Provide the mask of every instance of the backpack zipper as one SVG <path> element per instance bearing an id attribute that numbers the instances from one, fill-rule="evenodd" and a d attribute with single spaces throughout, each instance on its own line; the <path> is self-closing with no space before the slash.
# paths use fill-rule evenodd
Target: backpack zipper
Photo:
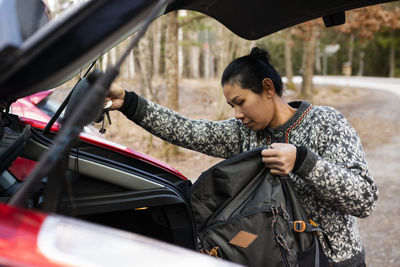
<path id="1" fill-rule="evenodd" d="M 263 212 L 270 213 L 271 213 L 271 207 L 267 207 L 262 209 L 254 210 L 251 212 L 234 217 L 226 221 L 218 222 L 211 225 L 207 227 L 205 231 L 203 232 L 207 233 L 212 230 L 212 229 L 224 224 L 227 224 L 231 222 L 239 219 L 245 217 L 259 213 Z"/>
<path id="2" fill-rule="evenodd" d="M 199 181 L 201 181 L 201 178 L 212 172 L 215 169 L 221 166 L 228 165 L 232 162 L 238 161 L 243 158 L 246 158 L 251 157 L 257 154 L 261 153 L 262 150 L 267 148 L 267 146 L 262 146 L 264 147 L 258 147 L 251 150 L 246 151 L 242 153 L 232 157 L 224 160 L 211 167 L 211 168 L 207 170 L 200 175 L 197 180 L 193 185 L 194 186 Z M 260 156 L 260 160 L 261 162 L 261 158 Z"/>

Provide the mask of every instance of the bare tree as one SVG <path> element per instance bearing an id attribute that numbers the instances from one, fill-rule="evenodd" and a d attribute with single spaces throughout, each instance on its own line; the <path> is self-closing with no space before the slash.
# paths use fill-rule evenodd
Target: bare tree
<path id="1" fill-rule="evenodd" d="M 163 19 L 159 19 L 154 22 L 153 23 L 151 30 L 152 30 L 153 40 L 153 73 L 156 77 L 160 75 L 160 67 L 161 61 L 160 63 L 161 55 L 161 45 L 162 29 L 164 26 L 164 21 Z"/>
<path id="2" fill-rule="evenodd" d="M 178 82 L 179 78 L 178 73 L 179 73 L 178 66 L 178 31 L 179 27 L 178 18 L 178 13 L 175 11 L 168 14 L 167 17 L 166 47 L 165 60 L 166 70 L 165 74 L 167 96 L 167 107 L 175 110 L 179 110 L 179 86 Z"/>
<path id="3" fill-rule="evenodd" d="M 179 27 L 178 16 L 178 11 L 172 11 L 167 16 L 166 46 L 165 61 L 165 74 L 167 98 L 167 102 L 166 106 L 174 110 L 179 111 L 179 86 L 178 81 L 179 77 L 178 60 L 178 31 Z M 179 153 L 178 147 L 164 142 L 163 156 L 168 159 L 170 155 L 175 155 Z"/>
<path id="4" fill-rule="evenodd" d="M 318 26 L 314 23 L 310 23 L 307 30 L 306 41 L 307 42 L 305 56 L 305 66 L 303 74 L 303 79 L 302 83 L 301 96 L 305 98 L 309 98 L 312 97 L 313 87 L 313 81 L 312 81 L 314 73 L 315 55 L 316 46 L 318 35 Z"/>
<path id="5" fill-rule="evenodd" d="M 287 88 L 291 89 L 295 91 L 296 91 L 296 88 L 293 82 L 293 73 L 292 54 L 293 41 L 292 38 L 292 29 L 288 29 L 284 31 L 285 45 L 285 69 L 287 81 L 286 84 Z"/>
<path id="6" fill-rule="evenodd" d="M 200 45 L 197 41 L 197 32 L 193 30 L 189 30 L 187 34 L 188 38 L 192 44 L 189 48 L 188 62 L 189 64 L 189 77 L 192 78 L 198 79 L 200 76 L 200 60 L 201 50 Z"/>
<path id="7" fill-rule="evenodd" d="M 141 89 L 141 93 L 144 97 L 157 102 L 157 98 L 153 91 L 152 79 L 153 75 L 152 68 L 151 45 L 151 40 L 152 35 L 151 31 L 147 31 L 143 37 L 139 40 L 137 51 L 137 57 L 138 72 L 140 80 Z"/>
<path id="8" fill-rule="evenodd" d="M 187 12 L 186 16 L 180 18 L 179 28 L 182 32 L 182 34 L 185 38 L 186 42 L 180 46 L 185 45 L 187 49 L 181 49 L 183 50 L 181 61 L 182 59 L 183 64 L 187 64 L 188 69 L 185 73 L 188 77 L 193 78 L 200 78 L 200 70 L 201 44 L 198 39 L 199 35 L 199 28 L 202 28 L 204 26 L 203 19 L 207 18 L 205 15 L 194 12 Z"/>
<path id="9" fill-rule="evenodd" d="M 293 28 L 293 33 L 298 37 L 304 40 L 303 45 L 303 55 L 302 60 L 301 71 L 303 79 L 300 93 L 301 97 L 306 98 L 310 98 L 314 92 L 312 78 L 313 80 L 315 62 L 316 54 L 316 46 L 318 42 L 319 38 L 319 29 L 322 24 L 322 20 L 313 20 L 299 25 Z"/>

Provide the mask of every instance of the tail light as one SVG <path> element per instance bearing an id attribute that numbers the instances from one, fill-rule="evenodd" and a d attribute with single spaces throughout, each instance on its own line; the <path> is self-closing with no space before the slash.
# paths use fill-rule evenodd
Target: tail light
<path id="1" fill-rule="evenodd" d="M 71 218 L 55 215 L 47 215 L 39 212 L 12 207 L 4 204 L 0 204 L 0 265 L 13 266 L 87 266 L 91 267 L 112 266 L 125 267 L 123 266 L 170 267 L 188 266 L 195 267 L 216 266 L 220 267 L 237 265 L 195 252 L 135 234 Z"/>

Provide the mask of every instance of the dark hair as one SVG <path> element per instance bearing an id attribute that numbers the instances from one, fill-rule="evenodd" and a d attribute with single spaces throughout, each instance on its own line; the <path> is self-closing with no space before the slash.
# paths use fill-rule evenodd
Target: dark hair
<path id="1" fill-rule="evenodd" d="M 255 93 L 261 94 L 263 89 L 262 82 L 265 78 L 271 79 L 274 85 L 277 95 L 282 96 L 283 90 L 282 79 L 274 67 L 270 64 L 269 59 L 270 57 L 267 51 L 259 47 L 255 47 L 251 50 L 250 54 L 236 59 L 229 64 L 224 71 L 221 80 L 221 85 L 223 86 L 227 83 L 236 83 L 245 89 L 249 89 Z"/>

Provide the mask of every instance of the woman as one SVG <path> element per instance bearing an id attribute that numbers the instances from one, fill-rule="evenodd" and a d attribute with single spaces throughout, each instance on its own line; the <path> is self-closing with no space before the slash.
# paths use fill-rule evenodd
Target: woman
<path id="1" fill-rule="evenodd" d="M 289 175 L 309 218 L 318 223 L 325 233 L 327 238 L 321 236 L 320 241 L 324 252 L 332 261 L 334 266 L 364 266 L 364 251 L 359 235 L 355 217 L 365 217 L 371 214 L 375 207 L 377 199 L 377 189 L 367 165 L 363 149 L 358 135 L 340 112 L 330 107 L 322 106 L 314 106 L 304 101 L 286 103 L 282 98 L 283 88 L 281 78 L 269 62 L 269 57 L 266 51 L 256 47 L 246 56 L 236 59 L 227 66 L 222 77 L 223 92 L 227 102 L 235 111 L 235 118 L 217 122 L 202 120 L 191 120 L 173 111 L 153 103 L 131 92 L 127 92 L 115 86 L 110 93 L 110 98 L 113 102 L 112 109 L 118 109 L 130 119 L 150 132 L 171 143 L 214 156 L 227 158 L 257 147 L 269 145 L 269 149 L 262 150 L 262 160 L 274 175 Z"/>

